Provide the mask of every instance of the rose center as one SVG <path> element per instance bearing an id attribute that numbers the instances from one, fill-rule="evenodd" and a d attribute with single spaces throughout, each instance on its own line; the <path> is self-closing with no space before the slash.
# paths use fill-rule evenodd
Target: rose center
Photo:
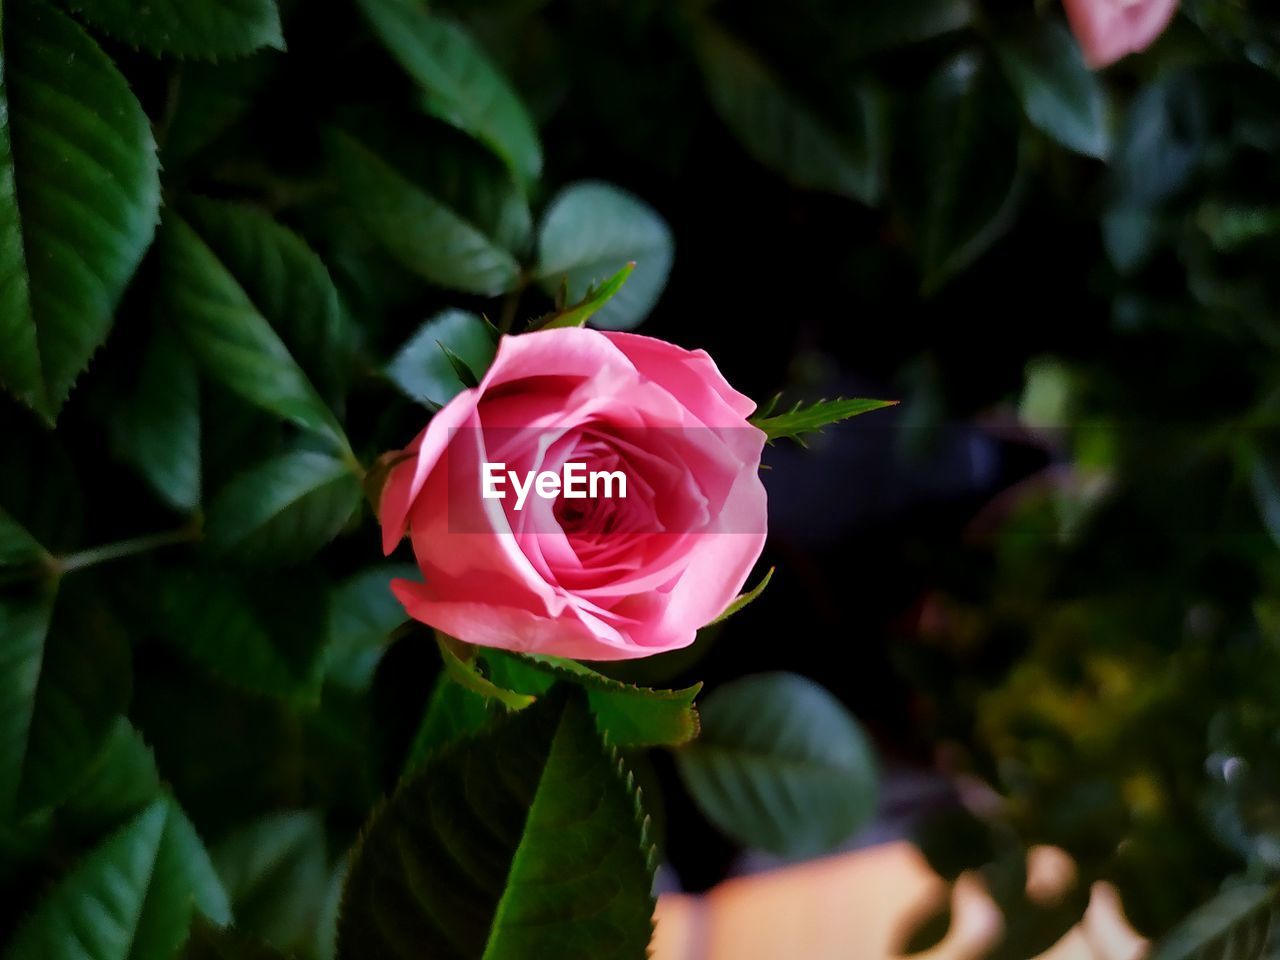
<path id="1" fill-rule="evenodd" d="M 569 534 L 598 533 L 610 533 L 616 524 L 616 516 L 612 504 L 605 498 L 570 499 L 560 496 L 553 505 L 553 513 L 562 530 Z"/>

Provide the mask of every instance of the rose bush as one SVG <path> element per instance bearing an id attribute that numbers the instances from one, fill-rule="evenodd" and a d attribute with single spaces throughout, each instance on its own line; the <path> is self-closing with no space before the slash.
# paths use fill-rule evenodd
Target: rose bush
<path id="1" fill-rule="evenodd" d="M 425 583 L 396 579 L 392 588 L 411 616 L 468 643 L 589 660 L 629 659 L 685 646 L 735 598 L 764 546 L 767 498 L 757 472 L 766 434 L 746 421 L 756 404 L 730 387 L 705 351 L 690 352 L 654 338 L 584 329 L 547 330 L 502 340 L 492 365 L 478 386 L 461 392 L 433 417 L 389 476 L 379 504 L 385 552 L 391 553 L 408 530 Z M 480 474 L 486 461 L 531 474 L 578 461 L 590 469 L 620 470 L 628 478 L 629 496 L 586 501 L 532 497 L 521 511 L 513 499 L 483 499 Z"/>

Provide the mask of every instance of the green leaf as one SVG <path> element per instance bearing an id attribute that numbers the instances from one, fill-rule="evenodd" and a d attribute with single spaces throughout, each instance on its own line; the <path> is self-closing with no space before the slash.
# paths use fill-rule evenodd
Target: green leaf
<path id="1" fill-rule="evenodd" d="M 279 15 L 273 0 L 149 0 L 143 6 L 128 0 L 68 0 L 69 6 L 92 24 L 125 43 L 152 53 L 213 59 L 243 55 L 265 46 L 283 50 L 284 44 Z"/>
<path id="2" fill-rule="evenodd" d="M 1196 910 L 1158 942 L 1149 955 L 1151 960 L 1260 960 L 1266 955 L 1271 929 L 1275 923 L 1280 890 L 1275 885 L 1244 884 L 1226 888 L 1213 899 Z"/>
<path id="3" fill-rule="evenodd" d="M 50 558 L 47 552 L 24 527 L 0 507 L 0 567 L 11 566 L 26 566 L 46 561 Z"/>
<path id="4" fill-rule="evenodd" d="M 237 829 L 212 846 L 212 861 L 229 897 L 238 928 L 278 948 L 288 950 L 308 943 L 328 889 L 329 871 L 324 826 L 319 816 L 310 810 L 270 814 Z"/>
<path id="5" fill-rule="evenodd" d="M 153 753 L 140 734 L 125 717 L 118 717 L 98 757 L 83 779 L 78 782 L 60 811 L 61 815 L 72 818 L 79 826 L 101 832 L 113 829 L 126 819 L 131 818 L 161 795 L 162 788 Z"/>
<path id="6" fill-rule="evenodd" d="M 1276 545 L 1280 547 L 1280 463 L 1274 458 L 1260 451 L 1255 451 L 1250 477 L 1253 492 L 1264 526 Z"/>
<path id="7" fill-rule="evenodd" d="M 226 895 L 210 862 L 205 847 L 191 822 L 173 798 L 164 798 L 155 803 L 165 815 L 148 887 L 133 939 L 131 955 L 139 960 L 172 955 L 186 936 L 193 915 L 201 915 L 221 924 L 229 923 L 231 918 Z"/>
<path id="8" fill-rule="evenodd" d="M 153 589 L 155 610 L 163 639 L 228 682 L 245 690 L 306 702 L 317 698 L 323 673 L 324 617 L 325 597 L 310 579 L 302 576 L 298 567 L 272 577 L 257 577 L 245 584 L 214 568 L 201 567 L 158 575 Z"/>
<path id="9" fill-rule="evenodd" d="M 856 108 L 847 123 L 835 128 L 785 86 L 782 80 L 748 48 L 706 20 L 696 32 L 696 50 L 709 98 L 723 121 L 757 161 L 783 175 L 798 187 L 830 192 L 874 205 L 881 195 L 886 147 L 877 100 L 866 91 L 857 91 L 848 99 Z"/>
<path id="10" fill-rule="evenodd" d="M 241 207 L 201 205 L 201 226 L 218 226 L 204 237 L 170 208 L 159 238 L 159 315 L 176 325 L 208 375 L 250 403 L 331 440 L 342 452 L 349 449 L 343 430 L 292 355 L 273 324 L 287 325 L 296 309 L 310 318 L 318 275 L 292 256 L 283 230 Z"/>
<path id="11" fill-rule="evenodd" d="M 1142 89 L 1131 103 L 1118 136 L 1111 161 L 1109 191 L 1113 205 L 1121 208 L 1150 207 L 1164 202 L 1185 188 L 1195 173 L 1208 145 L 1211 121 L 1205 94 L 1196 75 L 1188 70 L 1169 71 Z"/>
<path id="12" fill-rule="evenodd" d="M 653 209 L 622 189 L 600 182 L 583 182 L 567 187 L 557 195 L 545 212 L 539 229 L 538 260 L 534 275 L 551 296 L 564 284 L 570 301 L 582 300 L 594 285 L 605 283 L 634 261 L 634 270 L 626 284 L 594 315 L 595 325 L 608 329 L 629 329 L 638 325 L 655 305 L 666 283 L 674 255 L 674 243 L 668 226 Z"/>
<path id="13" fill-rule="evenodd" d="M 806 434 L 818 431 L 829 425 L 869 412 L 894 405 L 897 401 L 888 401 L 858 398 L 845 399 L 841 398 L 832 401 L 822 400 L 806 406 L 798 402 L 792 409 L 784 413 L 767 416 L 756 415 L 749 421 L 767 434 L 769 443 L 785 437 L 803 443 L 802 437 Z"/>
<path id="14" fill-rule="evenodd" d="M 367 687 L 393 632 L 409 620 L 402 605 L 390 590 L 390 581 L 396 578 L 421 579 L 417 567 L 386 564 L 365 570 L 350 577 L 336 588 L 330 600 L 326 651 L 326 675 L 328 679 L 350 689 L 360 690 Z"/>
<path id="15" fill-rule="evenodd" d="M 904 138 L 895 169 L 895 193 L 910 228 L 925 294 L 934 292 L 947 280 L 974 262 L 1013 222 L 1022 180 L 1024 142 L 1017 103 L 985 59 L 972 51 L 954 56 L 929 82 L 915 110 L 912 135 Z"/>
<path id="16" fill-rule="evenodd" d="M 544 694 L 557 681 L 583 687 L 600 731 L 612 746 L 628 747 L 684 744 L 697 736 L 699 727 L 698 714 L 693 704 L 702 684 L 675 690 L 650 689 L 614 680 L 572 660 L 514 654 L 488 649 L 483 655 L 494 682 L 506 688 L 537 696 Z"/>
<path id="17" fill-rule="evenodd" d="M 132 389 L 125 395 L 109 421 L 113 446 L 118 456 L 132 464 L 167 503 L 179 511 L 191 512 L 199 505 L 201 494 L 201 418 L 198 373 L 193 360 L 183 344 L 164 328 L 154 330 L 145 350 Z"/>
<path id="18" fill-rule="evenodd" d="M 479 139 L 499 156 L 527 191 L 541 173 L 542 157 L 537 132 L 522 102 L 468 34 L 461 27 L 442 17 L 432 15 L 407 0 L 360 0 L 359 5 L 389 52 L 423 90 L 422 106 L 425 111 Z"/>
<path id="19" fill-rule="evenodd" d="M 1102 216 L 1103 241 L 1109 257 L 1119 273 L 1130 274 L 1142 267 L 1152 256 L 1159 242 L 1171 233 L 1181 233 L 1181 212 L 1162 218 L 1161 207 L 1188 187 L 1204 160 L 1210 137 L 1209 109 L 1198 76 L 1187 70 L 1172 70 L 1140 89 L 1127 110 L 1110 158 L 1107 187 L 1108 205 Z"/>
<path id="20" fill-rule="evenodd" d="M 73 383 L 106 338 L 119 300 L 153 237 L 160 200 L 157 156 L 148 120 L 124 78 L 92 39 L 72 19 L 40 0 L 10 0 L 0 20 L 5 55 L 0 76 L 0 114 L 7 120 L 0 128 L 0 344 L 0 383 L 52 423 L 68 396 Z"/>
<path id="21" fill-rule="evenodd" d="M 264 212 L 252 206 L 195 198 L 184 203 L 183 212 L 187 220 L 249 296 L 319 392 L 334 404 L 341 400 L 357 334 L 340 301 L 338 291 L 324 262 L 298 235 L 274 221 Z"/>
<path id="22" fill-rule="evenodd" d="M 445 344 L 439 343 L 439 348 L 446 358 L 463 388 L 478 388 L 481 377 L 468 363 Z"/>
<path id="23" fill-rule="evenodd" d="M 257 563 L 283 563 L 307 558 L 335 537 L 361 503 L 361 484 L 350 465 L 329 455 L 307 450 L 298 450 L 284 454 L 237 475 L 219 493 L 210 506 L 205 527 L 208 541 L 215 550 L 231 553 Z"/>
<path id="24" fill-rule="evenodd" d="M 702 728 L 700 738 L 676 752 L 678 772 L 700 809 L 720 829 L 743 844 L 787 856 L 811 856 L 826 852 L 850 837 L 873 815 L 876 801 L 876 768 L 872 750 L 856 720 L 821 686 L 796 674 L 772 673 L 747 677 L 719 687 L 701 704 Z"/>
<path id="25" fill-rule="evenodd" d="M 705 626 L 709 627 L 722 622 L 737 613 L 760 596 L 767 587 L 776 569 L 772 566 L 755 587 L 734 599 L 719 616 Z"/>
<path id="26" fill-rule="evenodd" d="M 328 138 L 337 173 L 359 222 L 401 265 L 439 286 L 492 297 L 516 287 L 521 269 L 512 254 L 441 198 L 432 194 L 355 139 L 343 133 L 334 133 Z"/>
<path id="27" fill-rule="evenodd" d="M 1101 225 L 1104 247 L 1114 267 L 1122 274 L 1130 274 L 1146 263 L 1154 251 L 1160 236 L 1160 224 L 1152 208 L 1113 206 L 1102 215 Z"/>
<path id="28" fill-rule="evenodd" d="M 0 696 L 0 820 L 22 815 L 62 801 L 90 767 L 128 701 L 130 689 L 130 657 L 127 642 L 111 622 L 87 582 L 69 580 L 55 606 L 53 596 L 0 598 Z"/>
<path id="29" fill-rule="evenodd" d="M 644 957 L 651 936 L 652 855 L 631 778 L 601 742 L 584 704 L 575 697 L 550 696 L 524 711 L 506 717 L 486 732 L 448 747 L 411 775 L 368 823 L 353 854 L 339 922 L 339 959 L 352 960 L 447 956 L 501 960 L 545 956 L 577 960 L 609 956 Z"/>
<path id="30" fill-rule="evenodd" d="M 228 903 L 193 827 L 173 800 L 161 797 L 91 852 L 68 873 L 22 925 L 4 956 L 6 960 L 151 960 L 173 957 L 183 943 L 195 912 L 223 925 L 231 920 Z"/>
<path id="31" fill-rule="evenodd" d="M 387 367 L 387 375 L 409 397 L 428 406 L 442 406 L 468 386 L 449 357 L 449 352 L 457 357 L 473 375 L 487 369 L 496 351 L 496 346 L 484 320 L 474 314 L 459 309 L 448 309 L 427 320 L 396 354 Z"/>
<path id="32" fill-rule="evenodd" d="M 474 649 L 436 631 L 436 637 L 446 674 L 451 680 L 468 691 L 496 701 L 509 709 L 518 710 L 525 708 L 535 701 L 535 696 L 521 692 L 496 684 L 480 672 Z"/>
<path id="33" fill-rule="evenodd" d="M 0 635 L 6 639 L 0 647 L 0 816 L 7 820 L 14 811 L 22 779 L 35 711 L 36 696 L 41 674 L 45 642 L 52 611 L 52 601 L 0 599 Z"/>
<path id="34" fill-rule="evenodd" d="M 430 755 L 462 738 L 475 734 L 502 712 L 494 707 L 494 701 L 459 684 L 446 674 L 438 677 L 422 719 L 411 743 L 406 760 L 406 770 L 412 770 Z"/>
<path id="35" fill-rule="evenodd" d="M 517 259 L 528 253 L 533 238 L 533 219 L 529 201 L 498 158 L 464 133 L 431 118 L 408 115 L 389 107 L 381 110 L 362 107 L 358 112 L 342 113 L 339 131 L 359 144 L 400 176 Z"/>
<path id="36" fill-rule="evenodd" d="M 528 331 L 543 329 L 582 327 L 590 318 L 607 304 L 621 288 L 636 267 L 634 261 L 627 264 L 610 278 L 597 286 L 591 286 L 579 302 L 571 306 L 562 307 L 555 312 L 529 322 Z"/>
<path id="37" fill-rule="evenodd" d="M 1105 91 L 1097 75 L 1087 67 L 1076 42 L 1065 26 L 1055 20 L 1039 20 L 1031 28 L 997 43 L 997 52 L 1005 73 L 1021 101 L 1024 113 L 1031 124 L 1066 147 L 1087 156 L 1106 158 L 1110 144 Z"/>
<path id="38" fill-rule="evenodd" d="M 345 883 L 347 871 L 347 866 L 345 857 L 336 863 L 330 873 L 324 902 L 315 924 L 311 940 L 311 955 L 314 960 L 335 960 L 336 954 L 337 926 L 342 893 Z"/>

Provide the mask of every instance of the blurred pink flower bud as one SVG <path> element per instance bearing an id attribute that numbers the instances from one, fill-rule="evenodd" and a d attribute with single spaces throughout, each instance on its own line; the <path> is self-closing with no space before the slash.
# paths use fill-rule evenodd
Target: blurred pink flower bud
<path id="1" fill-rule="evenodd" d="M 1128 54 L 1146 49 L 1162 33 L 1171 20 L 1177 7 L 1177 0 L 1063 0 L 1072 30 L 1082 49 L 1086 62 L 1095 69 L 1107 66 Z"/>

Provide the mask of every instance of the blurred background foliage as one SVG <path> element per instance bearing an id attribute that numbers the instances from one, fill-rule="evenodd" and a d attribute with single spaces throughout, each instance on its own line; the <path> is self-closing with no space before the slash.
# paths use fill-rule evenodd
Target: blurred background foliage
<path id="1" fill-rule="evenodd" d="M 1154 48 L 1098 75 L 1087 71 L 1056 3 L 900 0 L 890 3 L 609 0 L 476 0 L 419 8 L 386 0 L 303 5 L 255 0 L 256 26 L 204 24 L 213 45 L 185 50 L 181 25 L 131 20 L 108 0 L 4 0 L 2 17 L 16 202 L 48 256 L 27 264 L 37 324 L 78 344 L 32 379 L 10 339 L 0 376 L 23 402 L 0 401 L 0 619 L 8 684 L 0 781 L 0 931 L 48 912 L 69 872 L 127 820 L 199 912 L 305 957 L 330 957 L 343 857 L 371 808 L 420 754 L 440 655 L 420 633 L 405 635 L 359 486 L 360 466 L 405 443 L 462 383 L 434 343 L 481 367 L 492 351 L 480 314 L 507 330 L 585 296 L 591 283 L 636 259 L 636 275 L 594 320 L 708 349 L 733 383 L 753 396 L 895 396 L 903 404 L 768 456 L 774 582 L 749 613 L 709 632 L 691 651 L 617 668 L 621 678 L 676 686 L 783 669 L 819 679 L 872 731 L 885 773 L 880 830 L 908 829 L 944 876 L 980 868 L 1009 919 L 1000 956 L 1027 957 L 1053 943 L 1084 910 L 1079 894 L 1047 906 L 1025 896 L 1024 849 L 1057 843 L 1076 859 L 1081 882 L 1114 881 L 1133 924 L 1188 957 L 1219 934 L 1179 939 L 1178 922 L 1227 886 L 1218 932 L 1272 910 L 1280 856 L 1280 441 L 1280 327 L 1280 15 L 1258 0 L 1189 0 Z M 848 830 L 706 829 L 690 753 L 629 752 L 667 869 L 662 882 L 699 890 L 752 863 L 743 848 L 812 855 Z M 46 199 L 48 127 L 108 162 L 96 202 L 130 212 L 123 248 L 95 262 L 102 292 L 56 279 L 67 208 Z M 64 59 L 89 72 L 65 81 L 119 121 L 108 136 L 53 95 Z M 888 787 L 915 770 L 940 771 L 944 789 L 905 800 Z M 773 682 L 840 728 L 841 709 L 774 673 Z M 471 83 L 498 105 L 479 123 L 466 109 Z M 184 929 L 191 909 L 149 904 L 152 915 Z M 736 730 L 742 708 L 729 685 L 717 712 Z M 141 145 L 147 119 L 158 143 L 159 177 Z M 866 782 L 845 805 L 865 820 Z M 112 85 L 118 69 L 145 115 Z M 5 956 L 33 957 L 30 933 Z M 147 251 L 163 188 L 162 227 Z"/>

